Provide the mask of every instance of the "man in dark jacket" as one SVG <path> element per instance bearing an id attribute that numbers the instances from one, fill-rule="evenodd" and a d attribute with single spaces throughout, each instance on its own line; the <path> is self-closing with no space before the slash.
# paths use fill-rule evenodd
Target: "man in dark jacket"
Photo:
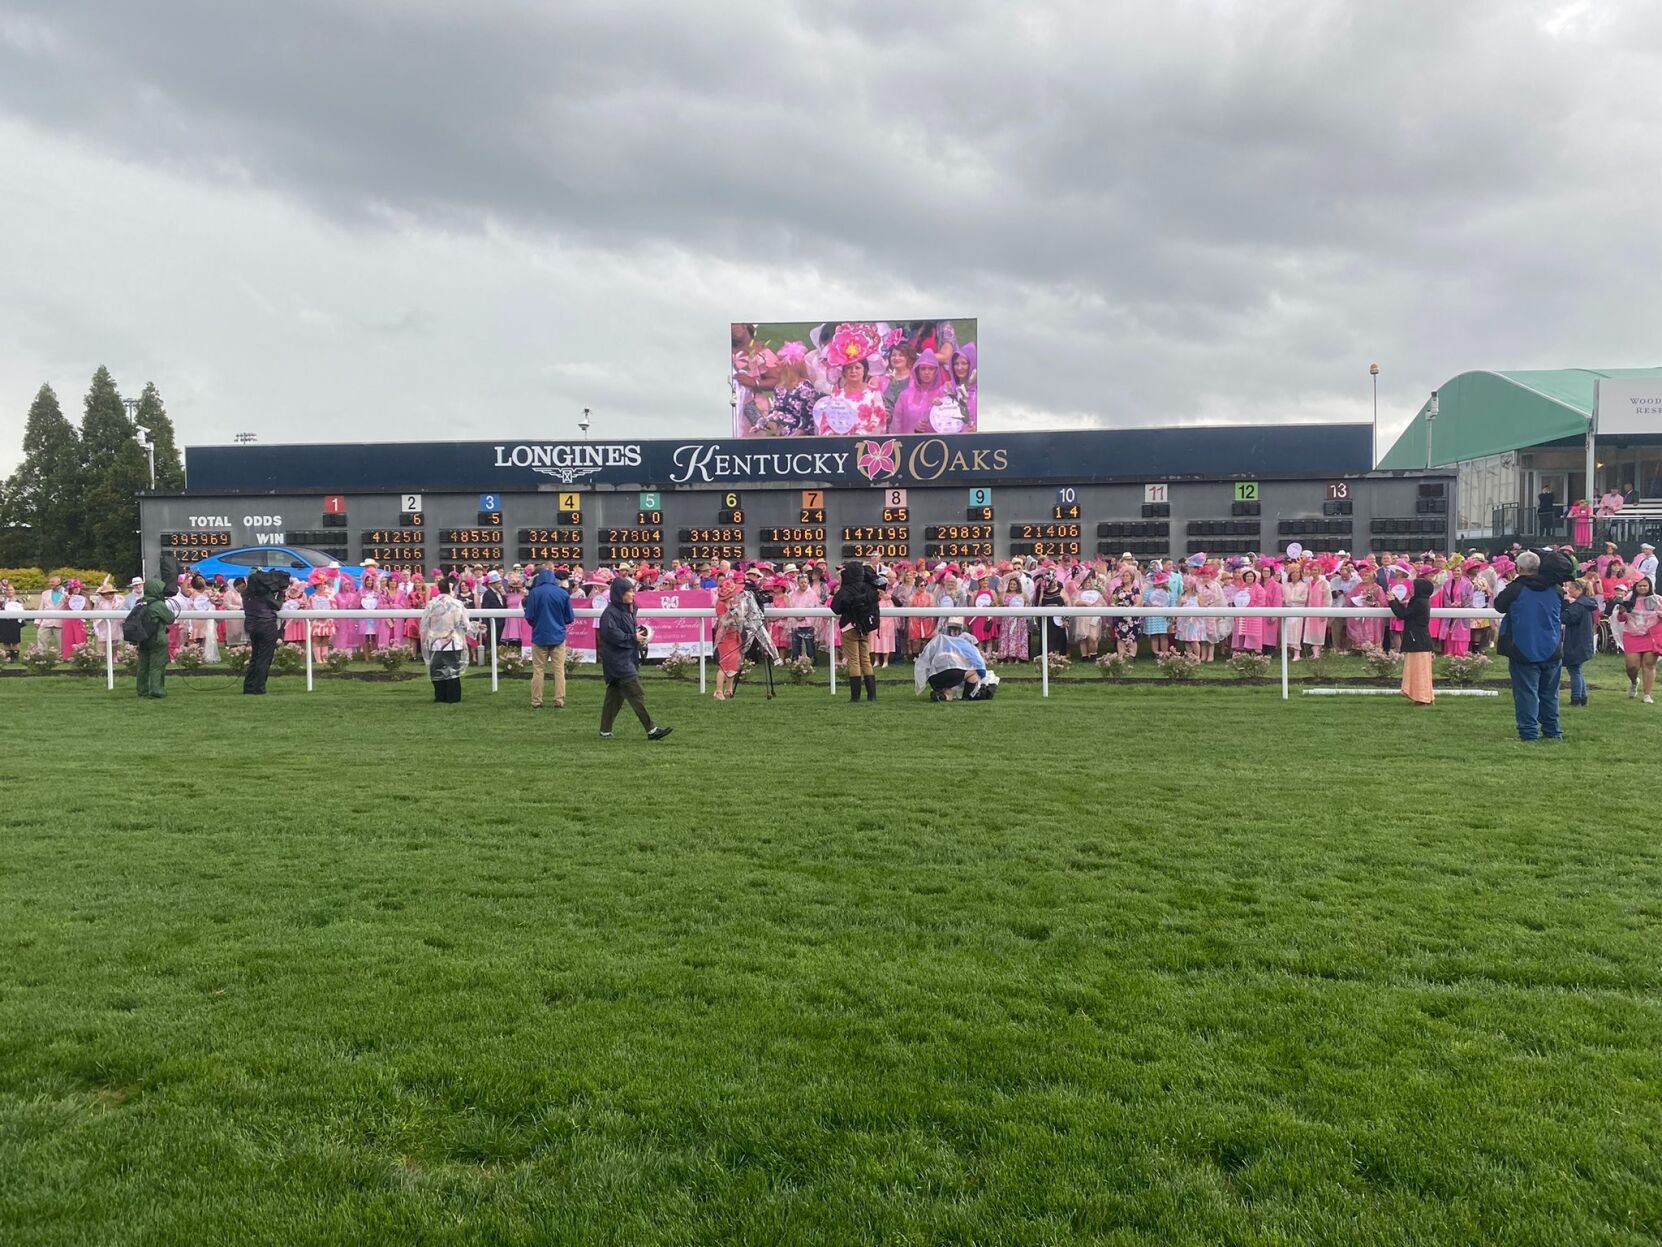
<path id="1" fill-rule="evenodd" d="M 552 661 L 554 684 L 553 708 L 563 708 L 566 692 L 566 629 L 576 620 L 569 595 L 559 583 L 555 572 L 545 570 L 539 573 L 523 605 L 524 618 L 532 625 L 532 663 L 531 706 L 539 709 L 543 703 L 545 668 Z"/>
<path id="2" fill-rule="evenodd" d="M 597 644 L 607 691 L 603 703 L 599 735 L 604 739 L 612 738 L 614 719 L 626 699 L 645 729 L 648 739 L 655 741 L 667 737 L 673 729 L 656 725 L 647 709 L 639 678 L 639 668 L 643 638 L 637 624 L 634 605 L 635 585 L 627 578 L 617 577 L 610 584 L 609 602 L 597 624 Z"/>
<path id="3" fill-rule="evenodd" d="M 1541 554 L 1525 550 L 1517 559 L 1518 578 L 1498 593 L 1494 608 L 1505 616 L 1502 622 L 1503 650 L 1509 660 L 1517 729 L 1521 740 L 1562 739 L 1559 717 L 1559 682 L 1562 666 L 1562 600 L 1557 586 L 1565 579 L 1556 566 L 1543 574 Z"/>
<path id="4" fill-rule="evenodd" d="M 876 683 L 871 660 L 870 639 L 878 626 L 879 602 L 874 573 L 859 559 L 847 561 L 843 567 L 838 589 L 828 606 L 836 614 L 839 628 L 839 642 L 844 652 L 852 702 L 859 702 L 862 682 L 869 701 L 876 701 Z"/>
<path id="5" fill-rule="evenodd" d="M 176 620 L 176 613 L 165 599 L 163 581 L 153 577 L 145 581 L 142 603 L 151 625 L 150 637 L 138 643 L 137 692 L 140 698 L 165 699 L 165 673 L 169 658 L 168 649 L 168 628 Z"/>
<path id="6" fill-rule="evenodd" d="M 252 648 L 244 679 L 244 694 L 265 695 L 270 668 L 279 642 L 281 630 L 278 620 L 281 599 L 291 578 L 287 572 L 259 570 L 248 576 L 244 594 L 245 626 Z"/>

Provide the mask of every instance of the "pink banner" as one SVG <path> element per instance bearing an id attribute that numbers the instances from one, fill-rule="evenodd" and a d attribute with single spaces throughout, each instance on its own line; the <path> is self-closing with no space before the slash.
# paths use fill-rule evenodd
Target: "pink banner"
<path id="1" fill-rule="evenodd" d="M 711 637 L 712 621 L 698 618 L 663 617 L 642 620 L 652 628 L 652 639 L 648 648 L 648 658 L 665 658 L 674 651 L 697 657 L 701 643 L 706 656 L 713 656 Z M 637 591 L 635 603 L 637 609 L 712 609 L 716 596 L 712 590 L 690 589 L 675 591 L 655 592 Z M 597 620 L 578 619 L 567 630 L 567 647 L 581 652 L 587 660 L 594 660 L 596 651 L 595 630 Z M 573 602 L 576 609 L 597 608 L 605 605 L 603 599 L 594 603 Z"/>

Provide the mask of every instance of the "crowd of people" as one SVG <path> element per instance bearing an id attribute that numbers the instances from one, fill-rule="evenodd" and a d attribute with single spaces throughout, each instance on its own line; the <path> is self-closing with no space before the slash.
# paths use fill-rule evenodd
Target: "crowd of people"
<path id="1" fill-rule="evenodd" d="M 897 325 L 880 322 L 849 322 L 817 326 L 806 341 L 787 341 L 774 350 L 757 339 L 758 324 L 732 324 L 732 364 L 738 437 L 839 436 L 974 432 L 978 423 L 978 367 L 976 343 L 957 343 L 955 325 L 945 321 Z"/>
<path id="2" fill-rule="evenodd" d="M 1402 650 L 1406 692 L 1416 700 L 1430 700 L 1429 655 L 1461 656 L 1497 647 L 1504 629 L 1489 619 L 1432 619 L 1434 608 L 1501 609 L 1509 586 L 1529 576 L 1519 565 L 1531 551 L 1351 555 L 1305 551 L 1295 544 L 1281 555 L 1139 560 L 1020 559 L 932 563 L 867 559 L 834 570 L 822 561 L 786 564 L 676 561 L 668 565 L 461 567 L 446 572 L 380 568 L 370 559 L 358 580 L 332 565 L 288 584 L 276 616 L 283 641 L 312 645 L 319 660 L 336 651 L 364 659 L 393 648 L 443 654 L 444 676 L 434 675 L 441 701 L 459 693 L 460 671 L 494 630 L 497 646 L 527 652 L 534 660 L 533 704 L 542 704 L 544 669 L 555 674 L 554 706 L 563 705 L 565 628 L 576 609 L 613 607 L 619 584 L 648 589 L 705 589 L 715 592 L 716 698 L 731 697 L 740 666 L 747 659 L 814 661 L 834 645 L 855 696 L 876 697 L 873 672 L 920 656 L 944 630 L 941 617 L 896 617 L 893 607 L 927 607 L 962 619 L 952 653 L 970 646 L 983 663 L 1025 663 L 1045 651 L 1088 659 L 1110 651 L 1134 658 L 1145 641 L 1155 655 L 1178 649 L 1205 663 L 1288 646 L 1293 663 L 1328 652 Z M 1632 696 L 1651 704 L 1662 628 L 1655 547 L 1644 542 L 1629 560 L 1612 542 L 1601 553 L 1577 562 L 1574 547 L 1562 547 L 1565 661 L 1571 672 L 1573 705 L 1587 700 L 1580 669 L 1597 646 L 1624 654 Z M 245 644 L 243 581 L 210 581 L 187 571 L 161 596 L 170 612 L 164 639 L 169 660 L 194 643 L 211 664 L 225 647 Z M 67 611 L 130 610 L 146 596 L 137 577 L 123 591 L 107 579 L 90 593 L 79 581 L 51 579 L 39 600 L 41 608 Z M 1114 608 L 1247 608 L 1389 607 L 1393 617 L 1347 618 L 1112 614 Z M 101 641 L 118 620 L 40 620 L 39 641 L 68 655 L 90 639 Z M 0 581 L 0 645 L 14 660 L 21 599 Z M 303 610 L 419 610 L 420 619 L 304 620 Z M 1104 613 L 1013 617 L 980 613 L 991 608 L 1100 607 Z M 508 618 L 474 623 L 477 610 L 508 611 Z M 224 620 L 177 618 L 187 612 L 228 615 Z M 548 600 L 557 589 L 562 604 L 554 619 Z M 834 618 L 806 614 L 825 607 Z"/>
<path id="3" fill-rule="evenodd" d="M 1494 555 L 1476 551 L 1446 555 L 1314 553 L 1295 546 L 1279 556 L 1188 557 L 1140 562 L 1127 552 L 1116 560 L 1038 559 L 920 562 L 867 559 L 880 620 L 870 638 L 870 660 L 875 671 L 917 656 L 936 632 L 937 619 L 889 615 L 893 606 L 955 610 L 967 617 L 966 633 L 987 660 L 1025 663 L 1039 654 L 1038 627 L 1046 629 L 1046 650 L 1090 659 L 1112 650 L 1132 657 L 1145 641 L 1153 654 L 1179 649 L 1207 663 L 1234 653 L 1277 651 L 1284 636 L 1294 661 L 1332 651 L 1402 648 L 1403 619 L 1116 616 L 1112 608 L 1386 607 L 1409 600 L 1416 580 L 1430 583 L 1429 608 L 1490 608 L 1517 571 L 1518 546 Z M 319 661 L 336 651 L 367 659 L 382 651 L 419 645 L 420 629 L 416 619 L 312 620 L 298 618 L 300 610 L 423 610 L 448 578 L 457 601 L 470 610 L 508 610 L 513 616 L 492 623 L 499 646 L 530 650 L 532 623 L 519 614 L 540 571 L 536 565 L 462 566 L 449 570 L 387 569 L 368 559 L 360 580 L 331 565 L 289 584 L 281 611 L 284 641 L 312 645 Z M 577 609 L 603 607 L 613 580 L 623 575 L 643 589 L 747 590 L 754 606 L 784 611 L 760 625 L 782 657 L 815 659 L 832 645 L 833 620 L 787 612 L 829 607 L 844 573 L 820 561 L 742 564 L 676 561 L 664 567 L 626 563 L 613 568 L 549 565 Z M 1600 554 L 1579 563 L 1576 588 L 1595 610 L 1595 635 L 1612 650 L 1629 631 L 1618 615 L 1654 590 L 1658 556 L 1648 542 L 1630 560 L 1611 542 Z M 186 572 L 166 596 L 175 612 L 227 613 L 227 619 L 178 620 L 168 631 L 170 656 L 187 644 L 201 645 L 211 663 L 223 648 L 247 643 L 241 620 L 243 583 Z M 53 577 L 38 599 L 41 609 L 74 611 L 129 610 L 143 597 L 139 577 L 123 591 L 107 580 L 95 590 Z M 1496 630 L 1489 620 L 1430 620 L 1433 652 L 1458 656 L 1494 647 Z M 90 638 L 103 640 L 104 623 L 42 619 L 39 638 L 68 654 Z M 1103 607 L 1104 614 L 1046 617 L 1042 622 L 977 614 L 982 607 Z M 0 600 L 20 601 L 9 585 L 0 581 Z M 467 641 L 475 649 L 487 634 L 475 627 Z"/>

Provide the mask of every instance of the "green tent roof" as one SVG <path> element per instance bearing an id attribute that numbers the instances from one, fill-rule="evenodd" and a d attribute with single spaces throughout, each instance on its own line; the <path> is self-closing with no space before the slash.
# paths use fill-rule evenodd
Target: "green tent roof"
<path id="1" fill-rule="evenodd" d="M 1662 377 L 1662 368 L 1628 368 L 1464 372 L 1438 387 L 1439 411 L 1432 433 L 1432 466 L 1441 466 L 1572 437 L 1584 437 L 1591 414 L 1597 379 Z M 1378 464 L 1380 469 L 1411 469 L 1427 467 L 1425 405 Z"/>

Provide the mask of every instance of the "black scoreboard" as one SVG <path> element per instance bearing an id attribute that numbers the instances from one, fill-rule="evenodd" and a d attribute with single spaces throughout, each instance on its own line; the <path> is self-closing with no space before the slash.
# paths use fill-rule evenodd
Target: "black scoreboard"
<path id="1" fill-rule="evenodd" d="M 164 552 L 186 564 L 255 545 L 302 547 L 349 565 L 373 558 L 385 567 L 506 567 L 515 562 L 594 566 L 761 560 L 777 565 L 874 557 L 887 561 L 984 562 L 1002 558 L 1160 558 L 1280 550 L 1293 540 L 1315 550 L 1447 549 L 1458 510 L 1451 477 L 1402 474 L 1339 479 L 1203 480 L 1164 482 L 937 484 L 816 486 L 806 482 L 758 484 L 742 490 L 696 481 L 656 489 L 549 484 L 506 493 L 258 494 L 146 496 L 139 501 L 146 553 L 153 560 Z"/>

